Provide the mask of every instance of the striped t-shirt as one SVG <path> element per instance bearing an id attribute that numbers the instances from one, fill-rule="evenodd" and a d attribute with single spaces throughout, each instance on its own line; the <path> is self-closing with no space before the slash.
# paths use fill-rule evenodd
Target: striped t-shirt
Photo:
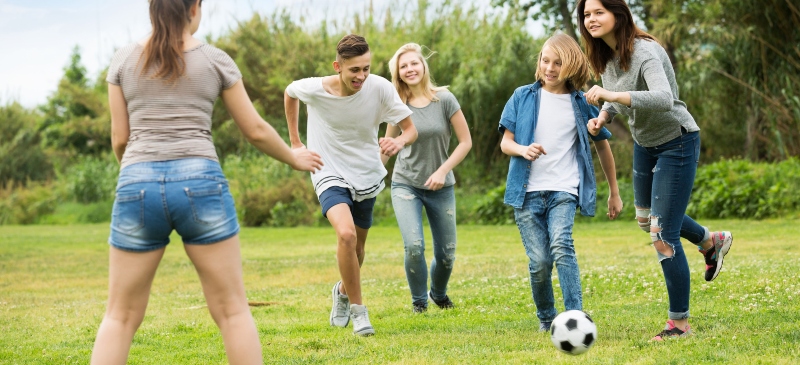
<path id="1" fill-rule="evenodd" d="M 121 87 L 127 106 L 130 128 L 130 135 L 120 168 L 139 162 L 162 161 L 186 158 L 205 158 L 218 161 L 211 135 L 211 117 L 214 103 L 222 91 L 233 86 L 242 76 L 234 61 L 224 52 L 208 44 L 202 44 L 184 51 L 185 73 L 173 83 L 151 77 L 154 69 L 142 75 L 141 68 L 144 60 L 139 58 L 145 48 L 136 42 L 118 50 L 109 66 L 107 82 Z"/>

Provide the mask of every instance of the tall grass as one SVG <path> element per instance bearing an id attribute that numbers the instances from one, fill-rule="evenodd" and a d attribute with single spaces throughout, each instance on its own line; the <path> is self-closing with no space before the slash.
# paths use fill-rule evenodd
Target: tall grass
<path id="1" fill-rule="evenodd" d="M 353 363 L 394 364 L 696 364 L 701 363 L 794 364 L 800 356 L 800 283 L 800 251 L 796 240 L 800 227 L 797 220 L 702 222 L 714 228 L 733 228 L 736 241 L 719 278 L 708 284 L 702 279 L 703 259 L 687 245 L 692 277 L 692 337 L 664 343 L 647 342 L 660 329 L 666 317 L 667 297 L 654 251 L 631 221 L 576 225 L 575 238 L 583 280 L 584 306 L 599 326 L 599 340 L 589 353 L 576 358 L 556 352 L 547 335 L 539 332 L 527 277 L 527 262 L 515 226 L 460 226 L 458 256 L 448 292 L 457 307 L 446 312 L 433 307 L 423 315 L 414 315 L 402 266 L 403 254 L 400 235 L 395 227 L 376 227 L 371 230 L 362 274 L 365 300 L 378 335 L 370 338 L 353 337 L 351 330 L 329 327 L 330 288 L 336 280 L 334 232 L 329 228 L 244 228 L 241 234 L 246 287 L 249 300 L 264 305 L 251 308 L 262 340 L 266 364 L 330 364 Z M 104 311 L 107 292 L 107 224 L 74 226 L 0 226 L 0 364 L 87 364 L 96 331 Z M 129 364 L 225 364 L 222 340 L 208 313 L 194 269 L 180 247 L 180 239 L 174 236 L 155 278 L 148 313 L 133 343 Z M 561 294 L 556 292 L 557 307 L 561 308 Z"/>

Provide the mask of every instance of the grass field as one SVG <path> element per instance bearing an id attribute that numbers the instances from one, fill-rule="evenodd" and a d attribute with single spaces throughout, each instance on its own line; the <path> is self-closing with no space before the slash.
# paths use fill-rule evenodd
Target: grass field
<path id="1" fill-rule="evenodd" d="M 527 261 L 515 226 L 460 226 L 457 259 L 448 292 L 457 308 L 446 312 L 432 306 L 426 314 L 413 315 L 403 268 L 403 247 L 396 227 L 375 227 L 369 234 L 366 263 L 362 272 L 365 300 L 378 335 L 368 338 L 353 337 L 352 330 L 329 327 L 330 289 L 338 278 L 333 231 L 329 228 L 242 229 L 241 238 L 248 299 L 265 305 L 251 308 L 261 336 L 266 364 L 637 364 L 800 364 L 800 220 L 772 220 L 768 221 L 715 221 L 702 223 L 734 231 L 735 241 L 719 279 L 709 284 L 703 280 L 703 258 L 687 245 L 692 273 L 692 323 L 694 336 L 662 343 L 647 342 L 663 326 L 668 306 L 661 270 L 648 238 L 632 221 L 577 224 L 575 238 L 582 275 L 585 309 L 598 324 L 599 340 L 587 354 L 575 357 L 556 352 L 547 334 L 539 333 L 528 282 Z M 96 331 L 105 309 L 107 285 L 107 224 L 72 226 L 0 226 L 0 364 L 87 364 Z M 155 279 L 146 319 L 136 335 L 129 360 L 130 364 L 226 364 L 221 338 L 204 305 L 200 284 L 177 236 L 173 238 Z M 561 294 L 556 292 L 557 304 L 561 306 Z"/>

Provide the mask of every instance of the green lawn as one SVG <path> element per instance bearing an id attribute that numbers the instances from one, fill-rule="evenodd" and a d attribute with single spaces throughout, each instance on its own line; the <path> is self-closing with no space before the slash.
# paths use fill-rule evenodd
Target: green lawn
<path id="1" fill-rule="evenodd" d="M 607 223 L 582 223 L 576 226 L 575 238 L 583 280 L 584 306 L 598 324 L 599 340 L 587 354 L 575 357 L 556 352 L 547 335 L 539 332 L 527 277 L 527 261 L 515 226 L 460 226 L 457 259 L 448 291 L 457 308 L 446 312 L 432 306 L 426 314 L 413 315 L 404 274 L 402 244 L 397 227 L 376 227 L 369 233 L 367 258 L 362 272 L 365 300 L 378 335 L 368 338 L 353 337 L 352 330 L 329 327 L 330 288 L 338 278 L 333 230 L 329 228 L 244 228 L 241 235 L 248 299 L 269 305 L 252 307 L 262 341 L 266 363 L 273 364 L 689 364 L 708 363 L 745 364 L 796 364 L 800 362 L 800 220 L 702 222 L 713 228 L 733 229 L 735 241 L 719 279 L 709 284 L 703 280 L 703 258 L 688 245 L 692 275 L 692 323 L 695 336 L 663 343 L 647 342 L 663 326 L 668 306 L 661 270 L 648 238 L 631 220 Z M 75 226 L 0 226 L 0 364 L 87 364 L 96 331 L 103 314 L 107 288 L 107 224 Z M 146 318 L 135 338 L 129 364 L 221 364 L 226 362 L 221 338 L 205 306 L 198 279 L 176 236 L 157 273 Z M 555 296 L 561 307 L 560 291 Z"/>

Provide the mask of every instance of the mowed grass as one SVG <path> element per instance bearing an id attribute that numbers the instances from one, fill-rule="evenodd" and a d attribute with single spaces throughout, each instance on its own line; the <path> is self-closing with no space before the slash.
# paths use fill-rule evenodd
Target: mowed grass
<path id="1" fill-rule="evenodd" d="M 632 221 L 577 224 L 574 235 L 582 274 L 585 307 L 599 327 L 599 340 L 588 353 L 575 357 L 560 353 L 552 346 L 548 334 L 540 333 L 529 288 L 527 261 L 515 226 L 460 226 L 456 266 L 448 290 L 457 308 L 445 312 L 432 305 L 426 314 L 413 315 L 404 271 L 402 242 L 397 227 L 374 227 L 370 232 L 362 275 L 365 300 L 378 335 L 368 338 L 353 337 L 351 329 L 331 328 L 328 323 L 331 286 L 339 279 L 335 261 L 335 237 L 331 228 L 246 228 L 241 234 L 246 286 L 253 313 L 261 336 L 266 364 L 687 364 L 710 363 L 743 364 L 797 364 L 800 360 L 800 252 L 798 219 L 759 221 L 703 221 L 713 229 L 733 229 L 735 240 L 720 277 L 712 283 L 704 282 L 702 257 L 686 244 L 692 275 L 691 321 L 695 335 L 659 344 L 647 342 L 664 325 L 668 304 L 662 273 L 648 238 Z M 105 308 L 107 294 L 107 224 L 76 226 L 0 226 L 0 364 L 87 364 L 96 332 Z M 199 281 L 178 237 L 173 238 L 155 278 L 146 319 L 135 336 L 129 364 L 226 364 L 222 340 L 204 304 Z M 557 307 L 563 309 L 561 294 L 556 290 Z M 430 260 L 430 237 L 427 253 Z"/>

